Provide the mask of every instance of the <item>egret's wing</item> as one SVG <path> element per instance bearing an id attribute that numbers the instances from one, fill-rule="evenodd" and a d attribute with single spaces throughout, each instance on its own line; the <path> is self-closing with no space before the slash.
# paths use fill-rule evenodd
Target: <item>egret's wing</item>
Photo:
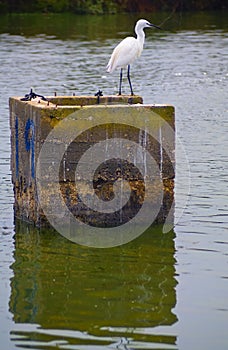
<path id="1" fill-rule="evenodd" d="M 136 39 L 137 38 L 131 37 L 127 37 L 119 43 L 115 48 L 108 63 L 107 68 L 107 72 L 112 72 L 117 68 L 122 68 L 133 62 L 136 58 L 140 56 L 141 52 L 140 48 Z"/>

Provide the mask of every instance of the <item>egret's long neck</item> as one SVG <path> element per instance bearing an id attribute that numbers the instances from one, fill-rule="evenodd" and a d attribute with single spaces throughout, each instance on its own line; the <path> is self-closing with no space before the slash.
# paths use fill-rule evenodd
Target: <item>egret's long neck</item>
<path id="1" fill-rule="evenodd" d="M 135 31 L 137 38 L 137 40 L 142 47 L 143 47 L 145 38 L 145 34 L 143 29 L 142 28 L 138 28 L 136 25 Z"/>

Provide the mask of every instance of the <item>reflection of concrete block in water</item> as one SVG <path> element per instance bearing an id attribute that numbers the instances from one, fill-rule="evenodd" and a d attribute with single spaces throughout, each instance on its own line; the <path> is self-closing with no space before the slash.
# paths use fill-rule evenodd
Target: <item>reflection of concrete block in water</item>
<path id="1" fill-rule="evenodd" d="M 176 297 L 175 290 L 177 282 L 175 278 L 174 237 L 173 230 L 164 236 L 159 225 L 152 227 L 139 238 L 120 248 L 104 249 L 95 250 L 70 243 L 51 229 L 44 228 L 39 230 L 21 221 L 16 221 L 16 226 L 14 262 L 11 267 L 13 274 L 11 281 L 11 294 L 9 306 L 14 322 L 22 325 L 16 325 L 17 335 L 27 335 L 33 339 L 33 348 L 36 341 L 46 341 L 56 340 L 56 336 L 49 335 L 53 329 L 59 330 L 59 339 L 65 339 L 71 344 L 94 344 L 94 340 L 88 337 L 92 335 L 97 337 L 96 341 L 101 341 L 100 337 L 127 336 L 146 343 L 155 342 L 175 344 L 176 340 L 174 336 L 158 334 L 152 328 L 158 326 L 173 325 L 177 320 L 172 311 L 176 303 Z M 39 330 L 30 335 L 30 323 L 39 325 Z M 85 340 L 78 338 L 77 331 L 85 332 L 88 336 Z M 72 330 L 72 337 L 67 337 L 67 330 Z M 137 328 L 143 330 L 143 335 L 137 332 Z M 42 329 L 46 329 L 46 334 L 42 334 Z M 29 347 L 29 339 L 24 341 Z M 23 339 L 16 337 L 22 343 Z"/>
<path id="2" fill-rule="evenodd" d="M 15 197 L 15 217 L 34 223 L 38 226 L 48 225 L 50 216 L 54 216 L 62 220 L 63 213 L 66 209 L 79 220 L 99 227 L 116 225 L 126 222 L 139 211 L 146 198 L 151 198 L 146 203 L 149 213 L 155 212 L 155 223 L 164 223 L 171 209 L 174 197 L 174 155 L 175 143 L 174 120 L 174 107 L 164 105 L 143 105 L 141 97 L 117 96 L 101 97 L 98 105 L 96 97 L 76 97 L 55 97 L 49 98 L 49 102 L 41 101 L 22 101 L 18 98 L 10 98 L 10 111 L 12 142 L 12 175 Z M 38 194 L 38 186 L 41 182 L 43 187 Z M 108 213 L 109 206 L 116 215 Z M 87 177 L 92 168 L 93 174 Z M 121 201 L 125 205 L 121 208 Z"/>

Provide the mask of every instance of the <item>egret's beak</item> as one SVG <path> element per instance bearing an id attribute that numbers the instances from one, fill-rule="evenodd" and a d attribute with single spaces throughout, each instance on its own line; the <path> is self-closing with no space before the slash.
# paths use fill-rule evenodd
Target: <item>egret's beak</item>
<path id="1" fill-rule="evenodd" d="M 161 28 L 160 27 L 150 23 L 148 24 L 152 27 L 154 27 L 161 30 L 163 29 Z"/>

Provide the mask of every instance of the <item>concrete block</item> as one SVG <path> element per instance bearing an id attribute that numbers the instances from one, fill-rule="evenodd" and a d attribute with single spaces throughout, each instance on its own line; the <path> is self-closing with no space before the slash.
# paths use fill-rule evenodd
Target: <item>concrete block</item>
<path id="1" fill-rule="evenodd" d="M 69 211 L 77 218 L 91 225 L 96 225 L 96 215 L 83 202 L 82 198 L 88 198 L 89 204 L 94 196 L 99 198 L 104 204 L 100 218 L 100 227 L 112 226 L 118 224 L 120 210 L 113 215 L 105 212 L 106 205 L 115 197 L 115 186 L 123 177 L 128 184 L 122 187 L 122 196 L 129 194 L 130 198 L 121 214 L 123 222 L 128 220 L 139 210 L 147 191 L 153 199 L 151 203 L 151 213 L 159 204 L 159 210 L 153 223 L 164 223 L 172 208 L 174 197 L 175 156 L 175 132 L 174 107 L 167 105 L 144 105 L 141 96 L 100 96 L 99 104 L 96 96 L 56 96 L 48 98 L 48 102 L 37 99 L 30 101 L 21 101 L 19 96 L 10 98 L 10 118 L 12 155 L 11 160 L 12 176 L 15 198 L 15 217 L 30 222 L 39 227 L 51 225 L 45 213 L 48 208 L 53 207 L 53 215 L 61 215 L 58 211 L 56 192 L 61 192 L 62 199 Z M 92 188 L 86 176 L 81 176 L 78 167 L 79 162 L 87 174 L 97 164 L 94 174 Z M 37 185 L 42 182 L 43 199 L 41 205 Z M 107 148 L 104 159 L 102 159 L 102 151 L 97 151 L 97 145 L 103 146 Z M 49 177 L 57 166 L 59 170 L 57 176 Z M 91 150 L 91 155 L 83 162 L 83 155 Z M 144 175 L 135 166 L 133 158 L 143 171 Z M 39 158 L 42 153 L 42 168 Z M 40 150 L 48 150 L 45 155 Z M 145 178 L 147 178 L 147 188 L 145 188 Z M 147 171 L 147 165 L 153 171 Z M 124 161 L 123 156 L 129 159 Z M 79 186 L 81 195 L 78 191 Z"/>

